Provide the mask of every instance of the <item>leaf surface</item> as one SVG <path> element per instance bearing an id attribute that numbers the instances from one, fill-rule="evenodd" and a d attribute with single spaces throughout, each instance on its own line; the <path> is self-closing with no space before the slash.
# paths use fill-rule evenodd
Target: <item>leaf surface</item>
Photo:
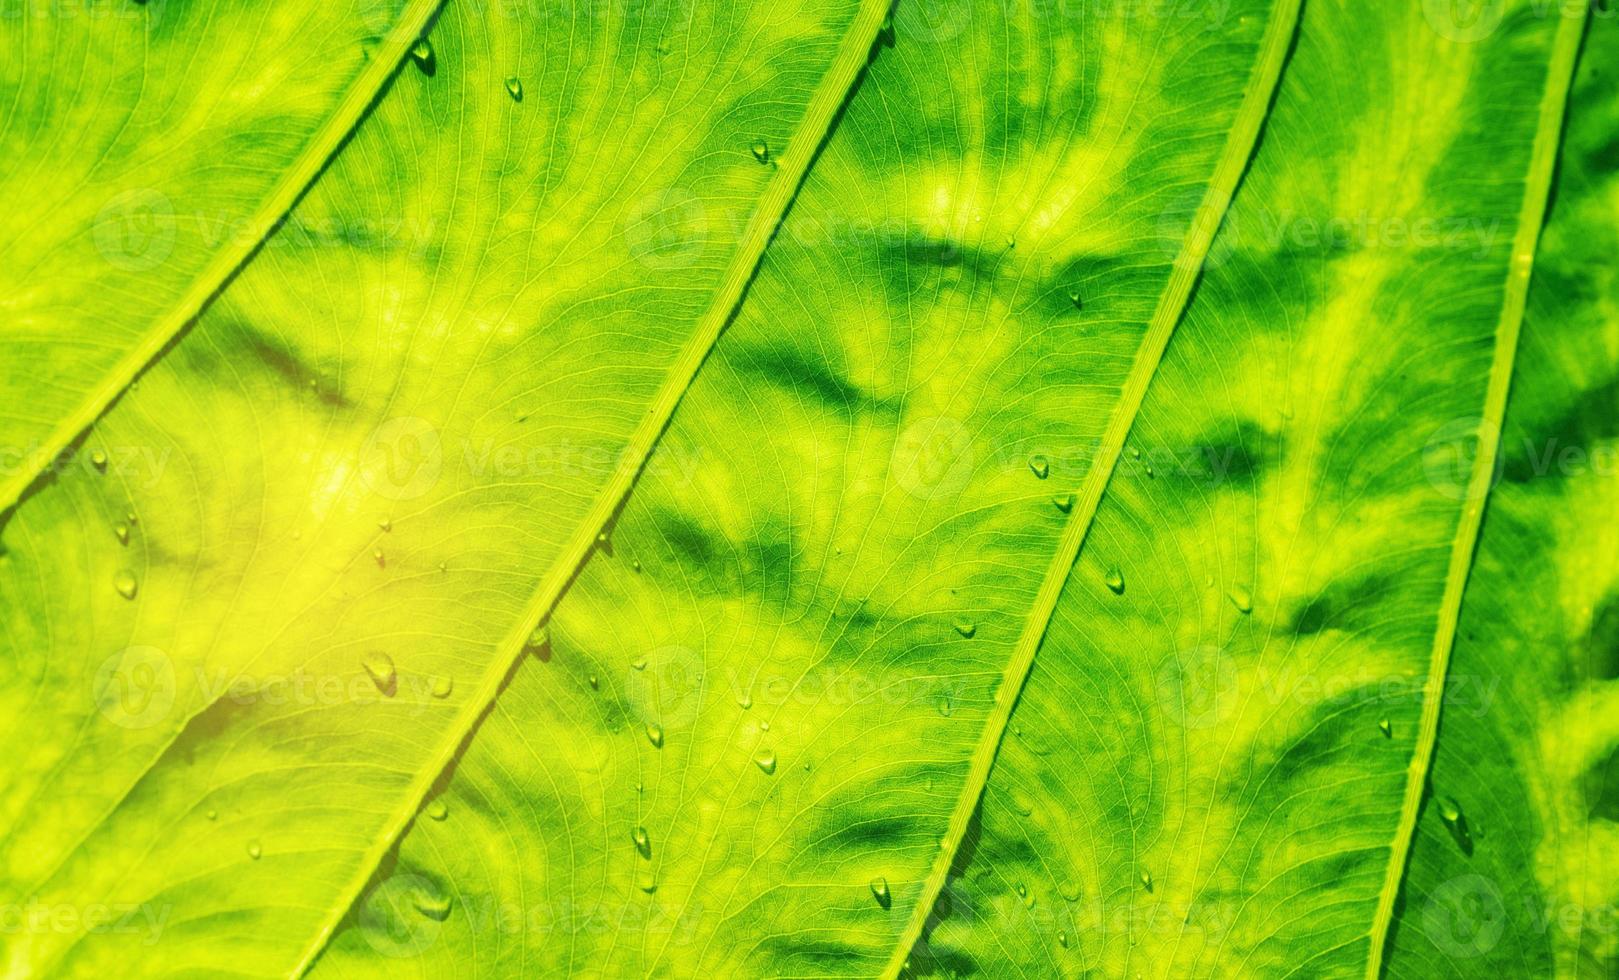
<path id="1" fill-rule="evenodd" d="M 1619 605 L 1614 560 L 1619 544 L 1612 516 L 1619 506 L 1619 288 L 1610 258 L 1619 248 L 1613 217 L 1619 208 L 1612 153 L 1619 112 L 1611 81 L 1619 60 L 1619 24 L 1599 16 L 1590 25 L 1573 94 L 1554 198 L 1537 259 L 1477 557 L 1470 575 L 1442 705 L 1438 742 L 1387 957 L 1389 977 L 1612 976 L 1619 963 L 1616 935 L 1619 773 Z M 1478 454 L 1477 445 L 1458 444 L 1459 459 Z"/>
<path id="2" fill-rule="evenodd" d="M 71 463 L 58 455 L 129 384 L 278 222 L 379 91 L 437 6 L 436 0 L 352 0 L 272 3 L 85 0 L 81 2 L 8 4 L 0 20 L 0 200 L 0 325 L 0 383 L 11 396 L 0 413 L 0 512 L 8 510 L 34 479 Z M 282 236 L 365 237 L 377 229 L 360 227 L 296 227 Z"/>
<path id="3" fill-rule="evenodd" d="M 0 891 L 42 907 L 127 904 L 161 919 L 163 970 L 285 976 L 314 953 L 497 688 L 539 616 L 594 538 L 725 318 L 877 34 L 881 3 L 638 6 L 632 17 L 581 1 L 514 11 L 503 4 L 454 4 L 287 226 L 397 228 L 397 233 L 351 242 L 289 236 L 269 243 L 192 328 L 88 434 L 80 461 L 20 505 L 5 526 L 0 591 L 6 598 L 0 713 L 10 762 L 0 779 Z M 151 930 L 110 930 L 76 918 L 66 927 L 9 936 L 3 954 L 9 972 L 102 976 L 150 951 Z M 777 166 L 755 159 L 754 142 L 765 141 Z"/>
<path id="4" fill-rule="evenodd" d="M 1290 35 L 1295 4 L 1251 1 L 1215 25 L 1199 14 L 1059 19 L 1031 6 L 971 5 L 896 12 L 893 32 L 823 152 L 731 327 L 676 413 L 660 451 L 701 465 L 650 472 L 550 622 L 549 647 L 523 664 L 313 971 L 314 975 L 779 976 L 875 976 L 896 956 L 950 823 L 1004 669 L 1111 421 L 1158 356 L 1148 341 L 1177 319 L 1201 253 L 1247 157 Z"/>
<path id="5" fill-rule="evenodd" d="M 978 821 L 914 959 L 924 972 L 1083 976 L 1358 976 L 1373 968 L 1384 882 L 1398 879 L 1403 800 L 1427 761 L 1421 723 L 1436 641 L 1454 624 L 1453 553 L 1471 554 L 1463 507 L 1472 473 L 1447 468 L 1448 441 L 1478 431 L 1498 351 L 1515 337 L 1513 290 L 1522 231 L 1532 250 L 1550 171 L 1535 165 L 1538 148 L 1555 145 L 1558 117 L 1542 118 L 1543 93 L 1563 92 L 1576 30 L 1519 4 L 1489 38 L 1447 37 L 1420 7 L 1311 2 L 1256 158 L 1215 244 L 1199 290 L 1169 348 L 1049 625 L 982 798 Z"/>

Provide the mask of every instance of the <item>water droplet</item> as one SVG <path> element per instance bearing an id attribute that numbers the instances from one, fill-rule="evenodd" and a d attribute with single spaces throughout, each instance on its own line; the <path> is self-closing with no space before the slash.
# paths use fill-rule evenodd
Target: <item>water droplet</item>
<path id="1" fill-rule="evenodd" d="M 526 640 L 524 646 L 525 651 L 538 657 L 543 660 L 548 660 L 551 640 L 548 625 L 542 624 L 534 629 Z"/>
<path id="2" fill-rule="evenodd" d="M 1072 493 L 1055 495 L 1052 498 L 1052 503 L 1059 511 L 1066 514 L 1071 512 L 1075 502 L 1075 495 Z"/>
<path id="3" fill-rule="evenodd" d="M 1060 946 L 1065 949 L 1069 947 L 1069 939 L 1066 931 L 1059 931 L 1057 939 Z"/>
<path id="4" fill-rule="evenodd" d="M 770 158 L 770 153 L 768 145 L 764 140 L 760 139 L 755 141 L 752 145 L 751 150 L 753 155 L 758 162 L 762 164 L 769 162 Z"/>
<path id="5" fill-rule="evenodd" d="M 639 573 L 642 569 L 642 564 L 639 559 L 632 559 L 631 564 L 632 570 Z"/>
<path id="6" fill-rule="evenodd" d="M 515 76 L 508 76 L 505 81 L 505 88 L 511 98 L 516 102 L 522 103 L 524 95 L 524 89 L 521 80 Z"/>
<path id="7" fill-rule="evenodd" d="M 650 859 L 651 853 L 651 846 L 649 834 L 643 826 L 637 826 L 632 833 L 632 840 L 638 853 L 644 858 Z"/>
<path id="8" fill-rule="evenodd" d="M 970 621 L 964 620 L 957 620 L 955 623 L 955 629 L 963 638 L 972 638 L 976 633 L 976 624 Z"/>
<path id="9" fill-rule="evenodd" d="M 1140 459 L 1141 456 L 1141 452 L 1139 448 L 1132 446 L 1127 449 L 1128 455 L 1133 459 Z"/>
<path id="10" fill-rule="evenodd" d="M 643 656 L 632 663 L 632 668 L 638 671 L 645 671 L 648 661 Z"/>
<path id="11" fill-rule="evenodd" d="M 762 720 L 760 723 L 760 727 L 761 731 L 769 731 L 771 727 L 769 720 Z"/>
<path id="12" fill-rule="evenodd" d="M 206 813 L 206 818 L 210 821 L 216 821 L 218 817 L 218 813 L 216 809 L 209 809 Z"/>
<path id="13" fill-rule="evenodd" d="M 1028 816 L 1032 815 L 1034 808 L 1033 804 L 1028 798 L 1018 791 L 1014 790 L 1011 794 L 1010 797 L 1013 808 L 1021 815 Z"/>
<path id="14" fill-rule="evenodd" d="M 606 549 L 610 541 L 609 536 L 605 530 L 597 534 L 596 541 L 597 546 Z"/>
<path id="15" fill-rule="evenodd" d="M 775 754 L 771 751 L 766 749 L 757 753 L 754 757 L 755 764 L 766 774 L 772 774 L 776 771 L 777 761 Z"/>
<path id="16" fill-rule="evenodd" d="M 886 909 L 891 906 L 892 900 L 887 881 L 884 877 L 876 877 L 870 881 L 870 889 L 875 899 L 882 908 Z"/>
<path id="17" fill-rule="evenodd" d="M 1459 847 L 1465 853 L 1471 855 L 1474 847 L 1472 832 L 1467 818 L 1460 805 L 1454 798 L 1446 796 L 1438 799 L 1439 815 Z"/>
<path id="18" fill-rule="evenodd" d="M 133 573 L 128 570 L 121 570 L 115 576 L 113 584 L 117 592 L 128 601 L 134 599 L 138 590 L 138 583 Z"/>
<path id="19" fill-rule="evenodd" d="M 661 748 L 664 741 L 664 734 L 662 726 L 656 723 L 648 723 L 646 727 L 646 734 L 649 741 L 654 747 Z"/>
<path id="20" fill-rule="evenodd" d="M 1392 738 L 1392 726 L 1389 719 L 1385 718 L 1378 722 L 1379 731 L 1387 738 Z"/>
<path id="21" fill-rule="evenodd" d="M 750 689 L 742 691 L 737 700 L 738 706 L 744 710 L 751 709 L 753 702 Z"/>
<path id="22" fill-rule="evenodd" d="M 940 696 L 937 701 L 936 706 L 940 715 L 947 717 L 951 715 L 953 709 L 950 699 L 946 696 Z"/>
<path id="23" fill-rule="evenodd" d="M 1115 566 L 1110 568 L 1106 574 L 1105 583 L 1108 589 L 1117 595 L 1123 594 L 1125 590 L 1125 583 L 1121 570 Z"/>
<path id="24" fill-rule="evenodd" d="M 588 677 L 588 683 L 592 689 L 599 689 L 599 677 L 593 674 Z"/>
<path id="25" fill-rule="evenodd" d="M 1147 892 L 1153 892 L 1153 877 L 1149 871 L 1142 871 L 1140 874 L 1140 881 Z"/>
<path id="26" fill-rule="evenodd" d="M 108 458 L 106 453 L 100 449 L 91 451 L 90 460 L 93 466 L 99 471 L 105 472 L 108 464 Z"/>
<path id="27" fill-rule="evenodd" d="M 385 516 L 378 521 L 378 528 L 385 533 L 391 532 L 392 527 L 391 518 Z"/>
<path id="28" fill-rule="evenodd" d="M 386 560 L 384 554 L 380 548 L 373 551 L 373 557 L 375 562 L 380 569 L 386 567 Z"/>
<path id="29" fill-rule="evenodd" d="M 1155 478 L 1155 470 L 1152 464 L 1149 461 L 1145 466 L 1145 472 L 1148 478 Z"/>
<path id="30" fill-rule="evenodd" d="M 1078 902 L 1082 896 L 1082 892 L 1081 888 L 1077 882 L 1069 881 L 1059 886 L 1059 893 L 1064 900 L 1073 903 Z"/>
<path id="31" fill-rule="evenodd" d="M 433 697 L 441 699 L 448 698 L 453 691 L 453 678 L 446 676 L 440 676 L 434 679 L 431 689 L 431 693 Z"/>
<path id="32" fill-rule="evenodd" d="M 1029 458 L 1028 464 L 1032 472 L 1040 479 L 1046 479 L 1049 473 L 1049 462 L 1044 455 L 1036 454 Z"/>
<path id="33" fill-rule="evenodd" d="M 644 869 L 638 878 L 638 886 L 644 893 L 651 894 L 656 892 L 658 887 L 657 883 L 650 869 Z"/>
<path id="34" fill-rule="evenodd" d="M 115 525 L 114 532 L 120 544 L 127 545 L 130 539 L 130 530 L 128 525 L 123 523 Z"/>
<path id="35" fill-rule="evenodd" d="M 427 37 L 417 38 L 410 51 L 410 56 L 417 68 L 430 77 L 436 73 L 436 54 Z"/>
<path id="36" fill-rule="evenodd" d="M 367 656 L 363 661 L 364 668 L 379 691 L 386 697 L 393 697 L 397 689 L 397 674 L 394 662 L 388 654 L 379 652 Z"/>
<path id="37" fill-rule="evenodd" d="M 1253 608 L 1251 594 L 1245 587 L 1235 586 L 1227 592 L 1228 599 L 1237 610 L 1244 614 L 1250 614 Z"/>
<path id="38" fill-rule="evenodd" d="M 436 884 L 425 883 L 416 890 L 413 900 L 416 909 L 423 915 L 435 921 L 442 922 L 448 918 L 451 908 L 451 901 L 449 896 L 440 891 Z"/>
<path id="39" fill-rule="evenodd" d="M 1016 891 L 1020 898 L 1027 896 L 1028 892 L 1026 885 L 1021 881 L 1016 884 Z"/>
<path id="40" fill-rule="evenodd" d="M 1076 310 L 1083 309 L 1083 299 L 1080 293 L 1076 290 L 1069 293 L 1069 299 Z"/>
<path id="41" fill-rule="evenodd" d="M 247 853 L 250 858 L 255 861 L 260 859 L 262 855 L 262 848 L 257 840 L 248 842 L 247 849 Z"/>
<path id="42" fill-rule="evenodd" d="M 429 803 L 425 810 L 428 817 L 436 821 L 442 821 L 446 819 L 448 815 L 447 805 L 441 800 L 434 800 Z"/>

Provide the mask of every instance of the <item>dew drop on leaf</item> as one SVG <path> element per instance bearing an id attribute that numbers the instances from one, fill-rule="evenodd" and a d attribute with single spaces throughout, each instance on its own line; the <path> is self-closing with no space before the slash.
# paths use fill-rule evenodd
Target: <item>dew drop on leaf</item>
<path id="1" fill-rule="evenodd" d="M 508 76 L 505 81 L 505 88 L 511 98 L 516 102 L 520 103 L 523 101 L 524 93 L 523 85 L 520 79 L 515 76 Z"/>
<path id="2" fill-rule="evenodd" d="M 394 662 L 388 654 L 379 652 L 367 656 L 363 662 L 364 668 L 379 691 L 386 697 L 392 697 L 397 689 L 397 674 Z"/>
<path id="3" fill-rule="evenodd" d="M 771 751 L 767 749 L 759 751 L 754 757 L 754 762 L 765 774 L 774 774 L 777 766 L 777 760 L 775 754 Z"/>
<path id="4" fill-rule="evenodd" d="M 121 544 L 127 545 L 130 538 L 130 531 L 128 525 L 124 523 L 120 523 L 114 526 L 115 535 Z"/>
<path id="5" fill-rule="evenodd" d="M 963 638 L 972 638 L 976 633 L 976 624 L 970 621 L 964 620 L 958 620 L 955 624 L 955 629 Z"/>
<path id="6" fill-rule="evenodd" d="M 100 449 L 91 451 L 90 460 L 93 466 L 99 471 L 105 472 L 108 464 L 108 458 L 106 453 Z"/>
<path id="7" fill-rule="evenodd" d="M 415 891 L 412 902 L 419 913 L 434 921 L 443 922 L 448 918 L 451 910 L 451 901 L 449 896 L 440 891 L 437 885 L 424 881 Z"/>
<path id="8" fill-rule="evenodd" d="M 134 599 L 138 590 L 138 583 L 133 573 L 128 570 L 121 570 L 115 576 L 113 584 L 117 592 L 124 598 L 128 600 Z"/>
<path id="9" fill-rule="evenodd" d="M 892 899 L 886 877 L 876 877 L 870 883 L 870 889 L 875 899 L 882 908 L 886 909 L 891 906 Z"/>
<path id="10" fill-rule="evenodd" d="M 651 858 L 651 846 L 649 834 L 643 826 L 637 826 L 632 833 L 632 839 L 638 853 L 644 858 Z"/>
<path id="11" fill-rule="evenodd" d="M 545 660 L 549 659 L 550 634 L 547 626 L 543 624 L 538 626 L 531 632 L 524 645 L 525 651 Z"/>
<path id="12" fill-rule="evenodd" d="M 431 77 L 436 71 L 436 54 L 431 44 L 427 38 L 423 37 L 417 39 L 410 50 L 410 57 L 420 71 Z"/>
<path id="13" fill-rule="evenodd" d="M 1229 600 L 1238 611 L 1246 615 L 1252 612 L 1252 598 L 1250 592 L 1242 586 L 1236 586 L 1227 592 Z"/>
<path id="14" fill-rule="evenodd" d="M 253 860 L 259 860 L 262 855 L 262 848 L 257 840 L 248 842 L 246 850 L 249 857 Z"/>
<path id="15" fill-rule="evenodd" d="M 392 528 L 391 517 L 384 516 L 383 518 L 379 519 L 378 524 L 379 529 L 385 533 L 391 532 Z"/>
<path id="16" fill-rule="evenodd" d="M 1059 931 L 1058 934 L 1057 939 L 1060 946 L 1065 949 L 1069 947 L 1069 939 L 1066 931 Z"/>
<path id="17" fill-rule="evenodd" d="M 1108 589 L 1117 595 L 1122 594 L 1125 590 L 1125 583 L 1121 570 L 1116 567 L 1112 567 L 1108 571 L 1105 578 L 1105 583 Z"/>
<path id="18" fill-rule="evenodd" d="M 1076 310 L 1083 309 L 1083 299 L 1081 295 L 1078 291 L 1071 291 L 1069 294 L 1070 301 Z"/>
<path id="19" fill-rule="evenodd" d="M 425 810 L 428 817 L 436 821 L 442 821 L 446 819 L 448 815 L 447 805 L 441 800 L 434 800 L 429 803 Z"/>
<path id="20" fill-rule="evenodd" d="M 1385 738 L 1392 738 L 1392 728 L 1390 720 L 1385 718 L 1378 722 L 1379 729 Z"/>
<path id="21" fill-rule="evenodd" d="M 1059 511 L 1066 514 L 1071 512 L 1075 502 L 1075 495 L 1071 493 L 1066 494 L 1060 494 L 1052 496 L 1052 503 Z"/>
<path id="22" fill-rule="evenodd" d="M 453 690 L 453 678 L 446 676 L 440 676 L 434 679 L 431 689 L 431 693 L 433 697 L 441 699 L 449 697 Z"/>
<path id="23" fill-rule="evenodd" d="M 1040 479 L 1045 479 L 1049 474 L 1049 461 L 1044 455 L 1036 454 L 1029 458 L 1028 464 L 1032 472 Z"/>
<path id="24" fill-rule="evenodd" d="M 386 567 L 386 560 L 384 554 L 380 549 L 376 549 L 373 553 L 374 560 L 379 568 L 383 568 Z"/>
<path id="25" fill-rule="evenodd" d="M 751 147 L 752 154 L 759 163 L 763 164 L 768 162 L 770 158 L 770 153 L 768 145 L 764 140 L 760 139 L 755 141 Z"/>
<path id="26" fill-rule="evenodd" d="M 664 734 L 662 726 L 656 723 L 648 723 L 646 727 L 646 734 L 649 741 L 654 747 L 661 748 L 664 741 Z"/>
<path id="27" fill-rule="evenodd" d="M 1153 877 L 1149 871 L 1142 871 L 1140 874 L 1140 881 L 1147 892 L 1153 892 Z"/>
<path id="28" fill-rule="evenodd" d="M 218 813 L 216 809 L 209 809 L 206 813 L 206 818 L 211 821 L 217 821 Z"/>

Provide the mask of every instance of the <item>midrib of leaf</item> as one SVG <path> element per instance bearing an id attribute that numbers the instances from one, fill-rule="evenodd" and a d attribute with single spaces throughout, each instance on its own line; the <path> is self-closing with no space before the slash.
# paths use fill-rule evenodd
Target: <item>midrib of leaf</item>
<path id="1" fill-rule="evenodd" d="M 1270 108 L 1297 27 L 1302 0 L 1276 0 L 1238 114 L 1142 340 L 1105 431 L 1095 463 L 1087 473 L 1069 519 L 1004 672 L 988 719 L 972 756 L 967 776 L 931 869 L 883 976 L 898 977 L 921 935 L 933 905 L 941 891 L 985 787 L 1014 708 L 1063 589 L 1084 542 L 1127 437 L 1202 268 L 1204 260 L 1240 182 Z"/>
<path id="2" fill-rule="evenodd" d="M 893 0 L 864 0 L 835 57 L 810 100 L 796 132 L 777 160 L 778 170 L 764 192 L 714 296 L 625 446 L 625 465 L 617 466 L 552 566 L 545 574 L 512 630 L 498 646 L 495 657 L 433 755 L 419 771 L 386 824 L 303 951 L 291 975 L 300 976 L 308 971 L 385 857 L 420 810 L 421 803 L 494 702 L 504 682 L 524 655 L 529 637 L 547 621 L 569 583 L 575 578 L 635 483 L 677 407 L 735 311 L 764 254 L 858 76 L 865 67 Z"/>
<path id="3" fill-rule="evenodd" d="M 178 301 L 163 312 L 137 344 L 95 385 L 80 404 L 51 430 L 42 444 L 42 452 L 31 455 L 41 466 L 19 468 L 0 483 L 0 516 L 11 510 L 40 476 L 45 460 L 52 460 L 98 418 L 162 352 L 185 325 L 193 320 L 229 277 L 246 262 L 320 172 L 403 61 L 410 45 L 422 34 L 443 0 L 410 0 L 395 23 L 389 27 L 379 49 L 299 154 L 253 211 L 245 227 L 260 230 L 255 236 L 232 236 L 193 279 Z"/>
<path id="4" fill-rule="evenodd" d="M 1559 20 L 1525 183 L 1525 190 L 1510 258 L 1489 378 L 1480 421 L 1479 445 L 1453 543 L 1424 693 L 1423 710 L 1396 833 L 1372 930 L 1366 978 L 1376 980 L 1380 976 L 1396 901 L 1400 892 L 1438 734 L 1443 693 L 1462 604 L 1493 476 L 1537 244 L 1546 214 L 1565 112 L 1585 24 L 1585 16 L 1568 17 L 1558 11 Z"/>

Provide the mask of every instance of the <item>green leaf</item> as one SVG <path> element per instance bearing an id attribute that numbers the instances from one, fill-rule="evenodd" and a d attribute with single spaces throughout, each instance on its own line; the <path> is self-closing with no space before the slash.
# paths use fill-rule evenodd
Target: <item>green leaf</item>
<path id="1" fill-rule="evenodd" d="M 1049 622 L 1037 615 L 1029 630 L 1044 637 L 1008 730 L 985 733 L 1000 752 L 981 798 L 972 784 L 962 799 L 978 816 L 912 961 L 952 975 L 1375 976 L 1386 890 L 1403 869 L 1404 806 L 1426 763 L 1424 690 L 1440 679 L 1477 525 L 1468 521 L 1471 472 L 1449 469 L 1449 442 L 1487 427 L 1511 364 L 1524 283 L 1550 176 L 1549 163 L 1581 21 L 1529 16 L 1526 3 L 1488 38 L 1449 38 L 1422 9 L 1310 3 L 1259 150 L 1131 433 L 1133 452 L 1121 461 Z M 1368 49 L 1365 37 L 1402 39 Z"/>
<path id="2" fill-rule="evenodd" d="M 1423 804 L 1388 959 L 1389 977 L 1610 976 L 1619 968 L 1618 883 L 1619 750 L 1619 585 L 1614 560 L 1619 548 L 1613 516 L 1619 506 L 1619 321 L 1613 257 L 1619 250 L 1613 217 L 1619 198 L 1612 152 L 1619 110 L 1611 79 L 1619 63 L 1619 24 L 1597 17 L 1590 27 L 1572 100 L 1554 199 L 1537 259 L 1479 551 L 1469 578 L 1442 706 L 1429 795 Z"/>
<path id="3" fill-rule="evenodd" d="M 598 4 L 451 4 L 431 32 L 431 74 L 410 62 L 275 238 L 86 437 L 83 452 L 8 517 L 1 560 L 0 709 L 8 761 L 0 780 L 0 895 L 33 908 L 133 907 L 161 920 L 162 970 L 285 976 L 314 954 L 498 688 L 538 619 L 585 555 L 727 316 L 875 38 L 885 4 L 852 3 L 641 6 L 606 17 Z M 80 914 L 60 926 L 6 936 L 2 972 L 104 975 L 150 955 L 152 931 L 103 928 Z M 290 234 L 294 228 L 376 229 L 376 235 L 325 237 Z M 749 147 L 767 140 L 774 165 L 759 163 Z"/>
<path id="4" fill-rule="evenodd" d="M 0 974 L 30 975 L 1596 977 L 1614 973 L 1619 746 L 1615 509 L 1619 463 L 1615 26 L 1604 3 L 1299 0 L 452 2 L 397 0 L 253 7 L 86 0 L 0 13 L 14 68 L 0 75 L 1 215 L 0 440 L 40 448 L 0 458 Z"/>
<path id="5" fill-rule="evenodd" d="M 36 478 L 67 464 L 59 455 L 177 333 L 276 224 L 366 109 L 437 6 L 436 0 L 385 0 L 187 3 L 176 0 L 78 0 L 74 2 L 9 4 L 0 18 L 0 46 L 7 54 L 0 80 L 0 200 L 0 315 L 0 383 L 10 397 L 0 413 L 0 512 L 7 510 Z M 355 229 L 294 226 L 282 235 L 341 236 Z"/>
<path id="6" fill-rule="evenodd" d="M 1249 0 L 1219 23 L 1183 14 L 1078 20 L 961 6 L 959 22 L 897 12 L 892 35 L 827 144 L 734 322 L 676 413 L 660 449 L 697 465 L 650 472 L 552 619 L 544 653 L 523 664 L 313 971 L 318 977 L 375 973 L 652 976 L 873 976 L 906 950 L 906 927 L 972 764 L 975 740 L 998 703 L 995 687 L 1105 437 L 1181 311 L 1203 252 L 1250 151 L 1291 35 L 1297 5 Z"/>

